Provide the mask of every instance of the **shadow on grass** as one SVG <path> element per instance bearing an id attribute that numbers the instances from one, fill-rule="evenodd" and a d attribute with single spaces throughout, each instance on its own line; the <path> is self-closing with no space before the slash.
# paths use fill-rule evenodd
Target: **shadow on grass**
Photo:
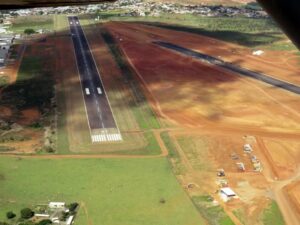
<path id="1" fill-rule="evenodd" d="M 221 40 L 234 43 L 241 45 L 243 45 L 249 47 L 255 47 L 264 45 L 268 45 L 281 40 L 284 38 L 280 37 L 280 32 L 270 32 L 266 33 L 262 32 L 258 33 L 246 33 L 235 31 L 230 31 L 224 30 L 226 31 L 218 30 L 212 31 L 201 28 L 182 26 L 176 25 L 166 24 L 155 22 L 136 22 L 141 24 L 153 26 L 166 29 L 171 29 L 171 30 L 187 32 L 195 34 L 203 35 Z"/>

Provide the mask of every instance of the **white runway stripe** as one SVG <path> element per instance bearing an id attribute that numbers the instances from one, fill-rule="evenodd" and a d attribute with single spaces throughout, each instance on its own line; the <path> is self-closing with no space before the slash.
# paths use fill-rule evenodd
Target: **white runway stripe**
<path id="1" fill-rule="evenodd" d="M 103 141 L 107 141 L 107 139 L 105 135 L 103 135 Z"/>
<path id="2" fill-rule="evenodd" d="M 96 134 L 91 136 L 92 141 L 93 143 L 96 142 L 108 142 L 121 141 L 122 139 L 122 138 L 121 134 L 117 133 L 118 134 L 114 133 L 116 134 Z"/>

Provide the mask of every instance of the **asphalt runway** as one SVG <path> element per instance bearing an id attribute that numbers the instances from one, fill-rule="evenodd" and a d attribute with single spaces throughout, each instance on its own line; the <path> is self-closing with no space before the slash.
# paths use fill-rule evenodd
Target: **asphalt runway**
<path id="1" fill-rule="evenodd" d="M 255 79 L 273 86 L 296 94 L 300 94 L 300 87 L 298 86 L 285 81 L 280 80 L 264 74 L 248 70 L 237 66 L 226 62 L 217 58 L 186 48 L 167 42 L 162 42 L 158 41 L 156 42 L 152 42 L 164 48 L 169 49 L 194 58 L 199 59 L 204 62 L 207 63 L 218 66 L 239 74 L 243 76 L 249 77 Z"/>
<path id="2" fill-rule="evenodd" d="M 84 33 L 83 29 L 81 27 L 80 22 L 78 18 L 74 16 L 75 17 L 68 17 L 71 35 L 74 47 L 77 64 L 82 90 L 77 91 L 82 91 L 84 98 L 88 121 L 91 132 L 91 136 L 92 142 L 120 141 L 122 138 L 114 118 L 101 78 L 95 62 L 89 47 L 89 45 Z"/>

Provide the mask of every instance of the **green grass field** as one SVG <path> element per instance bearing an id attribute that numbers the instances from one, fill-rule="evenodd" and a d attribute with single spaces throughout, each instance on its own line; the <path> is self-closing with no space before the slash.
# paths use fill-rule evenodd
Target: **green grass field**
<path id="1" fill-rule="evenodd" d="M 192 203 L 181 188 L 172 173 L 167 159 L 58 159 L 52 160 L 48 159 L 24 159 L 0 157 L 0 221 L 5 220 L 5 213 L 11 210 L 17 213 L 24 207 L 31 207 L 36 204 L 54 201 L 78 202 L 85 206 L 80 208 L 75 224 L 82 225 L 88 225 L 87 218 L 95 225 L 103 224 L 110 225 L 135 225 L 139 224 L 148 225 L 191 225 L 204 224 L 202 218 L 194 207 Z M 165 203 L 161 203 L 161 199 L 165 199 Z"/>
<path id="2" fill-rule="evenodd" d="M 15 33 L 23 33 L 25 29 L 30 28 L 34 29 L 36 31 L 40 29 L 51 31 L 53 31 L 53 17 L 51 16 L 27 16 L 25 17 L 20 17 L 14 20 L 10 28 L 10 30 L 14 32 Z"/>

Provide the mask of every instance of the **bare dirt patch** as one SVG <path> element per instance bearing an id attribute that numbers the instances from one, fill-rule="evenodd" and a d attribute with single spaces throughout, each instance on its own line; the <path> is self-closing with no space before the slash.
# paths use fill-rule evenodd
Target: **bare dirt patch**
<path id="1" fill-rule="evenodd" d="M 286 188 L 288 194 L 291 202 L 293 203 L 295 208 L 300 212 L 300 182 L 298 182 L 300 181 L 296 182 L 290 185 Z"/>
<path id="2" fill-rule="evenodd" d="M 30 108 L 32 109 L 26 109 L 21 111 L 21 115 L 19 120 L 19 124 L 24 125 L 29 125 L 33 123 L 34 122 L 38 121 L 40 119 L 41 115 L 39 110 L 34 108 Z"/>

